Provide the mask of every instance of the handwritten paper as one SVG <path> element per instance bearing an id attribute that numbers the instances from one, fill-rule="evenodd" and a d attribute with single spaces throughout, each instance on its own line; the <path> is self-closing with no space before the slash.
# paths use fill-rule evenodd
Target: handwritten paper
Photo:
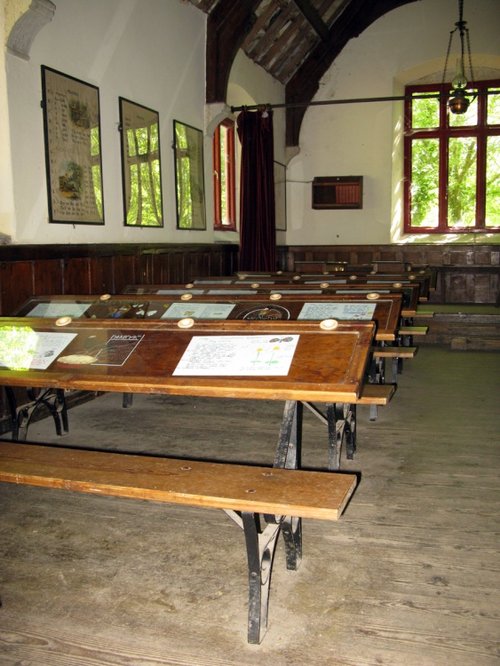
<path id="1" fill-rule="evenodd" d="M 222 304 L 212 303 L 196 303 L 190 302 L 188 303 L 172 303 L 161 317 L 161 319 L 179 319 L 189 317 L 195 319 L 227 319 L 229 315 L 234 308 L 235 304 L 226 303 Z"/>
<path id="2" fill-rule="evenodd" d="M 179 376 L 284 376 L 288 374 L 300 335 L 260 335 L 194 336 L 191 340 L 173 374 Z"/>
<path id="3" fill-rule="evenodd" d="M 26 316 L 29 317 L 42 317 L 57 318 L 61 316 L 69 316 L 77 318 L 83 315 L 88 310 L 92 303 L 60 302 L 49 302 L 47 303 L 39 303 L 28 312 Z"/>
<path id="4" fill-rule="evenodd" d="M 375 303 L 355 302 L 346 302 L 342 303 L 326 302 L 318 302 L 316 303 L 305 303 L 302 308 L 297 318 L 304 320 L 321 320 L 327 318 L 333 318 L 341 320 L 372 320 L 376 305 Z"/>
<path id="5" fill-rule="evenodd" d="M 35 332 L 28 326 L 13 327 L 14 326 L 0 328 L 0 366 L 6 367 L 13 370 L 44 370 L 54 361 L 76 336 L 76 333 Z"/>

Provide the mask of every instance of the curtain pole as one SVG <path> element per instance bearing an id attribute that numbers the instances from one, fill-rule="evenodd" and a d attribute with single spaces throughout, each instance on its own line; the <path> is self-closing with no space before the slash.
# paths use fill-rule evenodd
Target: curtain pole
<path id="1" fill-rule="evenodd" d="M 245 110 L 258 110 L 263 108 L 272 109 L 277 109 L 282 108 L 287 109 L 326 105 L 334 105 L 379 102 L 402 101 L 408 101 L 416 99 L 435 99 L 440 98 L 441 93 L 421 93 L 423 94 L 394 96 L 386 96 L 363 98 L 356 98 L 333 100 L 320 100 L 308 102 L 297 102 L 235 106 L 230 107 L 232 113 Z M 485 95 L 493 94 L 493 91 L 481 91 L 474 94 Z"/>

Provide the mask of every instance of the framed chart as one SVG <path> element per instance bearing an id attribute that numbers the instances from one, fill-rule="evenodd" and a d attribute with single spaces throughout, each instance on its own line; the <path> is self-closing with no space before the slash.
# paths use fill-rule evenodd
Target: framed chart
<path id="1" fill-rule="evenodd" d="M 42 65 L 42 95 L 48 199 L 49 222 L 76 224 L 104 224 L 104 214 L 101 151 L 99 91 L 97 87 Z"/>
<path id="2" fill-rule="evenodd" d="M 163 227 L 161 172 L 159 127 L 159 116 L 158 112 L 121 97 L 119 101 L 121 141 L 122 169 L 124 213 L 124 222 L 125 226 Z"/>
<path id="3" fill-rule="evenodd" d="M 206 229 L 204 178 L 203 137 L 202 131 L 174 119 L 174 148 L 177 215 L 177 228 L 188 230 L 202 230 Z"/>

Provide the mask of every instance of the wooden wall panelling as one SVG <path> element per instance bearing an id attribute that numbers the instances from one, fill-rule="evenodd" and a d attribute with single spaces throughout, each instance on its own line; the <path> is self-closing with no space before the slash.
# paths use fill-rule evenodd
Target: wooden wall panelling
<path id="1" fill-rule="evenodd" d="M 119 293 L 124 289 L 126 285 L 140 283 L 143 281 L 142 276 L 140 273 L 139 258 L 136 254 L 115 254 L 111 259 L 113 267 L 113 284 L 110 293 Z"/>
<path id="2" fill-rule="evenodd" d="M 439 294 L 441 301 L 434 302 L 460 303 L 495 303 L 500 289 L 500 282 L 498 270 L 486 268 L 474 267 L 465 267 L 443 267 L 440 271 L 440 290 Z"/>
<path id="3" fill-rule="evenodd" d="M 33 295 L 55 294 L 59 294 L 63 293 L 64 277 L 63 279 L 64 263 L 63 259 L 42 259 L 33 261 Z"/>
<path id="4" fill-rule="evenodd" d="M 155 280 L 150 283 L 167 284 L 173 282 L 173 264 L 174 254 L 164 252 L 166 253 L 159 253 L 156 257 L 156 271 Z"/>
<path id="5" fill-rule="evenodd" d="M 204 277 L 210 275 L 210 266 L 209 253 L 202 251 L 197 251 L 186 254 L 186 268 L 187 272 L 186 279 L 189 281 L 198 277 Z"/>
<path id="6" fill-rule="evenodd" d="M 33 295 L 34 290 L 33 279 L 33 265 L 31 261 L 20 261 L 16 262 L 2 262 L 0 265 L 0 314 L 3 316 L 13 315 L 23 302 Z"/>
<path id="7" fill-rule="evenodd" d="M 63 264 L 64 270 L 63 290 L 62 293 L 67 294 L 89 294 L 93 293 L 91 276 L 90 261 L 90 257 L 83 257 L 81 258 L 72 258 L 64 260 Z"/>
<path id="8" fill-rule="evenodd" d="M 89 257 L 90 279 L 90 293 L 95 294 L 111 293 L 114 289 L 113 261 L 111 256 L 96 256 L 94 257 Z"/>
<path id="9" fill-rule="evenodd" d="M 154 252 L 144 252 L 139 254 L 138 259 L 138 265 L 139 283 L 148 284 L 153 284 L 157 283 L 158 270 L 155 265 L 158 263 L 158 255 Z"/>

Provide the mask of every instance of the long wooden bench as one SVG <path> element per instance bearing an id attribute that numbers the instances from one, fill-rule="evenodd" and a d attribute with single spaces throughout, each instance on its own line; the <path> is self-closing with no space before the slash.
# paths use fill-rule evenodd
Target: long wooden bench
<path id="1" fill-rule="evenodd" d="M 392 367 L 392 381 L 396 382 L 398 373 L 401 373 L 404 359 L 413 359 L 418 349 L 416 346 L 395 345 L 385 345 L 372 348 L 372 356 L 374 363 L 374 369 L 372 372 L 372 377 L 376 383 L 384 383 L 386 380 L 386 363 L 390 360 Z"/>
<path id="2" fill-rule="evenodd" d="M 249 643 L 260 643 L 267 628 L 269 590 L 273 558 L 279 532 L 284 534 L 287 568 L 296 570 L 300 562 L 302 549 L 301 517 L 337 521 L 356 487 L 356 475 L 230 464 L 76 449 L 45 445 L 1 442 L 0 446 L 0 481 L 85 493 L 224 510 L 244 530 L 248 563 L 249 590 L 248 639 Z"/>

